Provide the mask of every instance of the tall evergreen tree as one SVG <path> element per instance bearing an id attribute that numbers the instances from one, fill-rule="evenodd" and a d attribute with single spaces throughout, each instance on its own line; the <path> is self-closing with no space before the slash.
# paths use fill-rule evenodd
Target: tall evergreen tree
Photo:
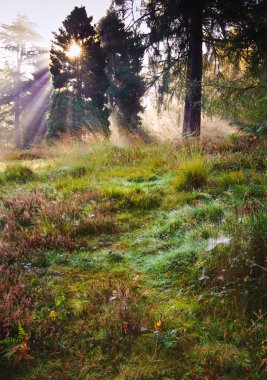
<path id="1" fill-rule="evenodd" d="M 157 0 L 148 0 L 140 1 L 130 0 L 126 1 L 116 0 L 117 4 L 125 7 L 125 3 L 130 3 L 129 12 L 135 8 L 134 3 L 139 4 L 139 13 L 140 11 L 139 23 L 144 21 L 149 30 L 145 35 L 147 49 L 151 51 L 154 64 L 157 68 L 161 67 L 161 73 L 157 72 L 156 79 L 160 79 L 162 92 L 167 92 L 170 85 L 178 76 L 183 77 L 186 87 L 183 132 L 185 136 L 191 135 L 196 136 L 200 135 L 203 61 L 203 46 L 204 42 L 209 48 L 216 47 L 223 40 L 227 39 L 228 32 L 243 20 L 245 14 L 255 10 L 263 0 Z"/>
<path id="2" fill-rule="evenodd" d="M 95 28 L 92 24 L 92 17 L 88 17 L 86 12 L 85 7 L 76 7 L 63 22 L 63 26 L 59 29 L 58 33 L 54 33 L 54 39 L 51 51 L 51 70 L 54 89 L 54 93 L 50 109 L 49 128 L 48 135 L 52 137 L 63 131 L 75 132 L 82 127 L 86 127 L 92 130 L 96 129 L 96 118 L 97 120 L 97 127 L 108 134 L 108 120 L 109 112 L 106 106 L 107 100 L 105 93 L 108 86 L 108 82 L 104 71 L 106 59 L 103 49 L 101 47 L 99 36 Z M 66 124 L 66 129 L 63 128 L 64 120 L 57 120 L 57 116 L 65 116 L 61 113 L 62 101 L 67 96 L 69 107 L 65 115 L 72 115 Z M 56 129 L 59 122 L 62 127 Z"/>
<path id="3" fill-rule="evenodd" d="M 136 131 L 140 123 L 140 114 L 143 110 L 141 99 L 145 92 L 145 85 L 144 80 L 141 74 L 144 51 L 140 36 L 134 34 L 132 30 L 127 30 L 124 23 L 121 18 L 120 14 L 113 4 L 103 19 L 99 22 L 99 30 L 103 47 L 107 56 L 106 72 L 109 82 L 108 94 L 109 102 L 113 112 L 116 116 L 117 121 L 122 129 Z"/>
<path id="4" fill-rule="evenodd" d="M 226 116 L 243 131 L 266 137 L 267 133 L 267 21 L 267 5 L 266 1 L 247 1 L 243 7 L 242 17 L 228 31 L 225 39 L 219 40 L 219 46 L 216 52 L 216 56 L 208 54 L 209 60 L 209 64 L 215 66 L 214 72 L 211 76 L 211 84 L 205 92 L 206 102 L 212 110 L 214 108 L 219 115 Z"/>

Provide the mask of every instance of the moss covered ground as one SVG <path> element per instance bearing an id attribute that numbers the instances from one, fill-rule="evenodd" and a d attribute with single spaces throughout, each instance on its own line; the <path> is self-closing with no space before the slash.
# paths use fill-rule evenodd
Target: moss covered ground
<path id="1" fill-rule="evenodd" d="M 267 230 L 266 198 L 267 180 L 266 143 L 230 138 L 218 144 L 188 144 L 175 147 L 169 144 L 150 145 L 138 144 L 128 148 L 120 148 L 104 143 L 90 147 L 75 143 L 43 150 L 38 154 L 12 152 L 2 159 L 0 178 L 0 248 L 1 283 L 0 288 L 0 379 L 54 380 L 77 379 L 147 380 L 151 379 L 174 380 L 264 379 L 266 375 L 265 319 Z"/>

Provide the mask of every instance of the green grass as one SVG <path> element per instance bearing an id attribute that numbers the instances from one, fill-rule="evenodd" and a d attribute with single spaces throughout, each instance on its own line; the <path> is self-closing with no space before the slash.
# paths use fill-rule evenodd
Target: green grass
<path id="1" fill-rule="evenodd" d="M 246 180 L 246 176 L 244 172 L 242 171 L 229 171 L 231 172 L 224 173 L 218 176 L 216 180 L 218 184 L 219 187 L 226 190 L 233 187 L 233 186 L 241 184 L 245 182 Z"/>
<path id="2" fill-rule="evenodd" d="M 13 151 L 2 164 L 4 169 L 0 174 L 0 250 L 0 342 L 0 376 L 4 380 L 9 374 L 14 380 L 71 379 L 149 380 L 234 379 L 262 380 L 264 376 L 264 339 L 266 332 L 264 309 L 266 282 L 266 255 L 267 245 L 266 194 L 267 186 L 266 163 L 261 157 L 267 153 L 266 143 L 237 152 L 238 140 L 235 136 L 230 144 L 226 141 L 210 152 L 204 146 L 191 144 L 177 148 L 167 144 L 136 145 L 128 148 L 118 148 L 106 143 L 88 147 L 71 141 L 43 151 L 25 154 Z M 20 325 L 25 333 L 21 335 Z"/>
<path id="3" fill-rule="evenodd" d="M 209 166 L 203 157 L 197 157 L 181 163 L 178 169 L 178 174 L 175 181 L 175 187 L 179 190 L 191 190 L 200 188 L 206 185 L 208 181 L 209 175 Z"/>
<path id="4" fill-rule="evenodd" d="M 30 167 L 18 164 L 14 164 L 7 166 L 7 167 L 4 172 L 4 179 L 7 181 L 12 182 L 25 183 L 34 179 L 35 176 L 33 171 Z"/>

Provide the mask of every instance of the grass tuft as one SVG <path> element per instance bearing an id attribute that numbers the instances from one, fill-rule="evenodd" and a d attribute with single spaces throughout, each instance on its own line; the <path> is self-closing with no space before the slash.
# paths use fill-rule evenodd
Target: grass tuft
<path id="1" fill-rule="evenodd" d="M 189 190 L 198 189 L 208 184 L 209 174 L 210 171 L 209 166 L 205 160 L 200 157 L 198 157 L 191 160 L 182 163 L 179 168 L 179 171 L 174 183 L 176 190 Z"/>
<path id="2" fill-rule="evenodd" d="M 245 173 L 243 171 L 239 170 L 240 171 L 233 171 L 219 175 L 216 181 L 219 187 L 223 189 L 227 189 L 235 185 L 237 185 L 241 184 L 245 181 L 246 177 Z"/>
<path id="3" fill-rule="evenodd" d="M 18 164 L 14 164 L 9 166 L 5 169 L 4 176 L 7 181 L 21 183 L 25 183 L 29 181 L 31 181 L 35 179 L 35 175 L 31 168 L 28 167 L 23 165 Z"/>

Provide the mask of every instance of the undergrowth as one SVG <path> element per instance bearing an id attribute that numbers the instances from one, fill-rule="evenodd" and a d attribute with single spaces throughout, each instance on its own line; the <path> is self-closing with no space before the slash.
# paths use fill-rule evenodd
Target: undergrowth
<path id="1" fill-rule="evenodd" d="M 207 380 L 264 379 L 266 374 L 266 348 L 264 340 L 266 333 L 266 263 L 267 241 L 266 193 L 267 187 L 266 162 L 266 143 L 246 143 L 244 138 L 236 138 L 215 144 L 209 143 L 187 144 L 178 148 L 167 144 L 155 145 L 136 144 L 128 148 L 118 148 L 107 143 L 95 144 L 92 148 L 72 141 L 48 148 L 40 147 L 32 151 L 6 153 L 0 177 L 0 378 L 21 380 L 64 379 Z"/>

